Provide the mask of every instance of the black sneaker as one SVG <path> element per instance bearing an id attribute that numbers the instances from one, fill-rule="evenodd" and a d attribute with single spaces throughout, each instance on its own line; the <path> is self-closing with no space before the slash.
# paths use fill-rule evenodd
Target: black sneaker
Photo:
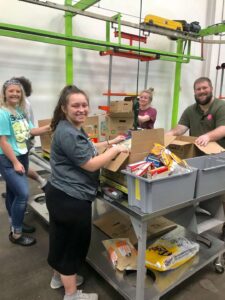
<path id="1" fill-rule="evenodd" d="M 32 233 L 36 231 L 36 228 L 33 226 L 28 225 L 24 223 L 22 225 L 22 232 L 25 233 Z"/>
<path id="2" fill-rule="evenodd" d="M 12 243 L 17 244 L 23 246 L 31 246 L 35 244 L 36 243 L 36 239 L 32 237 L 24 235 L 22 235 L 17 239 L 13 237 L 13 233 L 11 232 L 10 231 L 9 238 L 9 239 Z"/>

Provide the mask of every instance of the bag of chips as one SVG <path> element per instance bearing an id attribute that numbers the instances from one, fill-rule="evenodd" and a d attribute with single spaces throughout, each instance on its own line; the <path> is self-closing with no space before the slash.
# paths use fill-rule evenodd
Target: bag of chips
<path id="1" fill-rule="evenodd" d="M 192 258 L 199 250 L 199 244 L 188 239 L 184 237 L 175 237 L 170 233 L 163 236 L 151 245 L 146 251 L 146 267 L 152 269 L 160 271 L 165 271 L 176 268 L 180 266 Z"/>

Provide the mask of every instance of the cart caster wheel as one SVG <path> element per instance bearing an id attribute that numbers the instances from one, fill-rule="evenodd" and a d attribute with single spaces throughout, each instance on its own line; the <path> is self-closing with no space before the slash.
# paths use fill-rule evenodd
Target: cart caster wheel
<path id="1" fill-rule="evenodd" d="M 224 272 L 224 268 L 222 264 L 216 260 L 214 263 L 215 271 L 215 272 L 219 274 L 223 274 Z"/>

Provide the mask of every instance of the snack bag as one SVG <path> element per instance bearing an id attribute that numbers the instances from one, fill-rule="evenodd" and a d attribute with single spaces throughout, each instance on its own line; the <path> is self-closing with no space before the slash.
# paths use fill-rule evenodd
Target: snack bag
<path id="1" fill-rule="evenodd" d="M 115 269 L 116 267 L 119 271 L 130 270 L 136 270 L 137 268 L 137 251 L 131 243 L 129 239 L 127 238 L 119 238 L 117 239 L 111 239 L 102 241 L 102 242 L 108 253 L 108 255 L 114 267 Z"/>
<path id="2" fill-rule="evenodd" d="M 152 154 L 157 156 L 162 163 L 170 169 L 168 170 L 174 171 L 177 173 L 182 173 L 182 168 L 186 169 L 187 171 L 191 168 L 187 165 L 186 161 L 181 159 L 173 153 L 170 150 L 159 144 L 155 143 L 153 148 L 151 151 Z"/>
<path id="3" fill-rule="evenodd" d="M 174 237 L 169 234 L 165 235 L 159 239 L 149 247 L 146 251 L 146 267 L 152 269 L 160 271 L 165 271 L 176 268 L 180 266 L 192 258 L 199 250 L 199 244 L 189 240 L 184 237 Z"/>

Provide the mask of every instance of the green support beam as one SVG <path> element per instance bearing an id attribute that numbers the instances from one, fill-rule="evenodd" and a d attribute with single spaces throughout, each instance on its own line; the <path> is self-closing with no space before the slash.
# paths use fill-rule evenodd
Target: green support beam
<path id="1" fill-rule="evenodd" d="M 173 100 L 172 113 L 171 128 L 175 127 L 177 124 L 178 115 L 179 103 L 180 88 L 181 72 L 182 63 L 178 62 L 176 64 L 175 72 L 174 91 Z M 178 40 L 177 43 L 177 53 L 182 53 L 183 49 L 183 42 L 182 40 Z"/>
<path id="2" fill-rule="evenodd" d="M 92 6 L 101 0 L 82 0 L 73 5 L 74 8 L 79 9 L 83 11 Z M 64 5 L 68 5 L 70 4 L 66 4 Z"/>
<path id="3" fill-rule="evenodd" d="M 73 75 L 73 47 L 71 46 L 66 46 L 65 49 L 65 57 L 66 79 L 66 83 L 67 85 L 72 84 L 74 80 Z M 65 32 L 66 36 L 68 36 L 72 37 L 73 35 L 73 29 L 72 31 L 73 25 L 72 27 L 73 21 L 73 15 L 70 13 L 66 12 L 65 15 Z M 65 5 L 72 5 L 72 0 L 65 0 Z"/>
<path id="4" fill-rule="evenodd" d="M 71 41 L 70 39 L 60 39 L 52 37 L 51 38 L 42 36 L 33 35 L 25 33 L 18 33 L 14 31 L 7 31 L 0 29 L 0 36 L 3 36 L 13 38 L 20 39 L 37 42 L 45 43 L 54 45 L 65 46 L 83 49 L 87 49 L 87 46 L 83 43 Z M 106 47 L 102 46 L 89 45 L 88 48 L 89 50 L 100 51 L 106 51 L 107 49 Z"/>
<path id="5" fill-rule="evenodd" d="M 127 50 L 127 51 L 131 50 L 137 53 L 149 56 L 154 55 L 158 55 L 160 58 L 164 56 L 164 60 L 167 60 L 177 62 L 175 61 L 183 62 L 183 60 L 190 59 L 201 60 L 202 58 L 198 56 L 186 55 L 182 53 L 169 52 L 165 51 L 158 50 L 146 48 L 140 48 L 137 46 L 132 46 L 125 44 L 121 44 L 108 41 L 103 41 L 81 37 L 76 36 L 72 36 L 53 32 L 14 25 L 2 23 L 0 23 L 0 34 L 4 36 L 30 40 L 47 43 L 67 46 L 81 48 L 90 50 L 101 51 L 105 51 L 110 48 L 114 50 L 117 49 Z"/>
<path id="6" fill-rule="evenodd" d="M 203 29 L 199 32 L 199 36 L 204 37 L 204 36 L 215 35 L 222 33 L 224 33 L 225 31 L 225 23 L 219 23 L 221 24 L 217 24 L 206 27 L 208 28 Z"/>

